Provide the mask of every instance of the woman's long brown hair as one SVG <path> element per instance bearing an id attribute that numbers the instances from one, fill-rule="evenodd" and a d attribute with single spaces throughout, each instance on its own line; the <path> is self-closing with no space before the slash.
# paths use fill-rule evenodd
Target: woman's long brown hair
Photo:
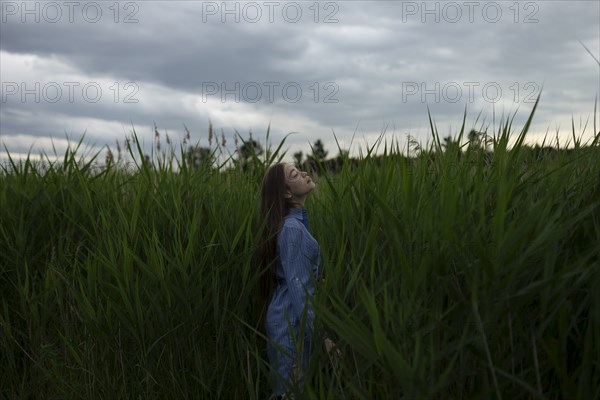
<path id="1" fill-rule="evenodd" d="M 286 188 L 284 169 L 285 163 L 278 163 L 269 167 L 264 176 L 261 187 L 260 218 L 260 223 L 265 225 L 263 230 L 262 228 L 261 240 L 258 250 L 259 265 L 261 273 L 259 281 L 259 297 L 261 310 L 259 320 L 259 326 L 264 329 L 264 325 L 267 308 L 273 291 L 275 287 L 276 252 L 277 244 L 277 237 L 281 227 L 284 216 L 288 213 L 288 208 L 293 205 L 284 197 Z"/>

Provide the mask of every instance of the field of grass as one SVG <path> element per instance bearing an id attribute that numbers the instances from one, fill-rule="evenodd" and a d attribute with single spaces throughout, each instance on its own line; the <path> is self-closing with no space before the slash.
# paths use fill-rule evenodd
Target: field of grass
<path id="1" fill-rule="evenodd" d="M 332 363 L 319 345 L 310 366 L 304 397 L 316 399 L 600 399 L 600 132 L 592 144 L 549 152 L 536 152 L 522 143 L 530 121 L 521 130 L 505 122 L 497 132 L 490 132 L 489 152 L 468 144 L 460 150 L 444 149 L 432 123 L 434 142 L 411 159 L 402 156 L 398 145 L 385 146 L 385 156 L 377 158 L 370 151 L 354 164 L 346 159 L 338 173 L 324 172 L 315 177 L 318 188 L 307 200 L 313 234 L 320 244 L 325 278 L 314 301 L 317 318 L 343 351 L 343 358 Z M 4 165 L 0 179 L 0 398 L 47 399 L 266 399 L 270 395 L 264 342 L 257 328 L 257 266 L 252 258 L 259 239 L 258 199 L 261 176 L 268 164 L 281 156 L 280 147 L 256 159 L 251 170 L 209 168 L 205 164 L 194 170 L 183 160 L 176 170 L 164 164 L 155 168 L 144 159 L 136 168 L 93 168 L 92 160 L 82 161 L 74 151 L 67 151 L 62 161 L 44 167 L 31 160 Z M 128 149 L 138 161 L 142 152 L 134 139 Z M 508 138 L 518 138 L 509 149 Z M 464 128 L 456 136 L 464 139 Z"/>

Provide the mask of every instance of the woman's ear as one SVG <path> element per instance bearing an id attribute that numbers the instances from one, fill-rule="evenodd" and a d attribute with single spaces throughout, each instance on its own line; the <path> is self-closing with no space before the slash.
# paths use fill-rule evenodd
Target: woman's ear
<path id="1" fill-rule="evenodd" d="M 290 191 L 288 190 L 287 189 L 284 193 L 284 198 L 288 199 L 292 197 L 292 195 Z"/>

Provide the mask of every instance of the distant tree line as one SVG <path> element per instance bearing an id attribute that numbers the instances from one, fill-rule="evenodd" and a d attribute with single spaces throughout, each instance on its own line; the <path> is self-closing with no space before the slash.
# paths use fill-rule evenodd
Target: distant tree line
<path id="1" fill-rule="evenodd" d="M 311 146 L 310 153 L 305 155 L 303 151 L 298 151 L 293 154 L 294 163 L 300 169 L 313 173 L 320 173 L 326 171 L 339 172 L 345 163 L 349 163 L 354 166 L 358 165 L 358 159 L 350 158 L 348 151 L 341 150 L 337 156 L 328 159 L 329 151 L 326 150 L 322 139 L 317 139 Z M 185 151 L 187 164 L 192 170 L 215 167 L 218 154 L 227 145 L 224 130 L 220 130 L 220 141 L 215 132 L 212 124 L 209 120 L 208 135 L 208 146 L 189 145 L 190 133 L 185 125 L 184 145 L 188 144 Z M 472 129 L 467 136 L 467 142 L 461 144 L 459 140 L 450 136 L 444 137 L 440 144 L 441 150 L 445 153 L 454 153 L 459 160 L 466 151 L 475 152 L 483 152 L 486 161 L 490 162 L 493 158 L 493 153 L 490 149 L 491 138 L 484 133 Z M 259 157 L 263 156 L 265 151 L 260 143 L 254 139 L 250 130 L 247 139 L 243 139 L 236 130 L 234 140 L 236 149 L 232 159 L 235 167 L 247 172 L 254 170 L 255 163 L 260 161 Z M 524 151 L 530 152 L 525 160 L 532 161 L 548 157 L 555 157 L 560 151 L 570 153 L 570 149 L 563 149 L 559 150 L 554 147 L 536 145 L 535 147 L 523 146 Z M 413 139 L 409 138 L 409 142 L 417 153 L 429 157 L 432 161 L 436 156 L 436 152 L 424 152 L 420 145 Z M 371 156 L 376 165 L 381 165 L 386 155 Z M 156 151 L 161 151 L 158 130 L 155 126 Z M 393 158 L 409 161 L 412 157 L 394 153 Z M 107 163 L 113 163 L 113 156 L 109 148 L 107 156 Z M 173 144 L 166 135 L 168 145 Z M 147 162 L 151 158 L 146 155 Z"/>

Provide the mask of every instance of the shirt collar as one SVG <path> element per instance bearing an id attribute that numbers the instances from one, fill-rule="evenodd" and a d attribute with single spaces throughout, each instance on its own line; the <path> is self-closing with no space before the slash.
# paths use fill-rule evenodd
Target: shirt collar
<path id="1" fill-rule="evenodd" d="M 310 231 L 308 217 L 308 213 L 306 209 L 304 208 L 298 208 L 292 207 L 288 209 L 288 215 L 292 217 L 297 219 L 303 223 L 306 228 L 306 229 Z"/>

